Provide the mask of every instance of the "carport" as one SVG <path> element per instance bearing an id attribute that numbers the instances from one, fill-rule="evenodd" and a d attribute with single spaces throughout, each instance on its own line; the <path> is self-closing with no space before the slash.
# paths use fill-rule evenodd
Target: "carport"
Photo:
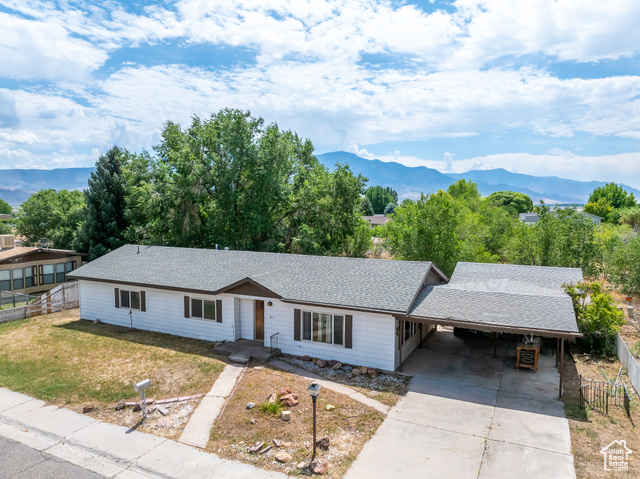
<path id="1" fill-rule="evenodd" d="M 580 268 L 567 268 L 475 263 L 458 263 L 448 284 L 424 286 L 407 315 L 398 317 L 401 332 L 406 320 L 424 324 L 443 325 L 488 332 L 495 338 L 499 333 L 511 333 L 556 339 L 556 363 L 559 367 L 559 397 L 562 397 L 564 341 L 582 336 L 578 330 L 572 301 L 563 288 L 563 284 L 577 283 L 583 280 Z M 400 347 L 400 366 L 403 360 Z"/>

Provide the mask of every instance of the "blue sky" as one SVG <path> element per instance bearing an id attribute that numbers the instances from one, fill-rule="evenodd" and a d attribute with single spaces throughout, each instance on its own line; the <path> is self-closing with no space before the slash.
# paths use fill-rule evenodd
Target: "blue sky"
<path id="1" fill-rule="evenodd" d="M 93 165 L 99 154 L 116 144 L 137 152 L 157 144 L 165 120 L 188 124 L 192 115 L 206 116 L 225 107 L 242 108 L 312 140 L 318 153 L 345 150 L 367 157 L 458 172 L 499 167 L 535 175 L 621 182 L 640 189 L 640 3 L 636 0 L 465 0 L 450 1 L 310 0 L 168 0 L 156 2 L 0 0 L 0 155 L 0 168 L 49 168 Z"/>

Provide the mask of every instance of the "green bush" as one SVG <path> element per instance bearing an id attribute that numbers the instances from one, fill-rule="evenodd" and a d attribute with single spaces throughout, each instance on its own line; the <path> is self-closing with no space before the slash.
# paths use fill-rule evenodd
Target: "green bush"
<path id="1" fill-rule="evenodd" d="M 277 415 L 281 413 L 283 409 L 282 405 L 278 399 L 277 401 L 273 402 L 266 401 L 262 403 L 258 406 L 261 411 L 272 414 Z"/>

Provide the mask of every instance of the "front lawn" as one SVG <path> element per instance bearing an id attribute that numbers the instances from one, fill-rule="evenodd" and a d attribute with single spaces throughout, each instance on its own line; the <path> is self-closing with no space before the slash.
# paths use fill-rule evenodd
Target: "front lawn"
<path id="1" fill-rule="evenodd" d="M 99 418 L 102 411 L 112 410 L 119 399 L 136 400 L 140 396 L 133 389 L 133 384 L 147 378 L 151 379 L 151 386 L 147 391 L 147 398 L 164 398 L 208 392 L 225 365 L 213 355 L 211 344 L 197 340 L 103 324 L 97 324 L 79 319 L 79 309 L 57 313 L 0 325 L 0 386 L 30 395 L 39 399 L 80 412 L 86 403 L 94 403 Z"/>

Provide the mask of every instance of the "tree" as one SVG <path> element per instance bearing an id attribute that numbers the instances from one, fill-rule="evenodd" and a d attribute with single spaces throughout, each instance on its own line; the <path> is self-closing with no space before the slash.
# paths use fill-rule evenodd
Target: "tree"
<path id="1" fill-rule="evenodd" d="M 460 249 L 458 238 L 458 228 L 461 222 L 460 207 L 456 200 L 446 192 L 440 190 L 436 193 L 428 195 L 423 194 L 419 200 L 407 200 L 397 207 L 392 218 L 381 228 L 379 236 L 383 237 L 385 246 L 397 259 L 434 262 L 445 274 L 450 275 L 453 271 L 457 263 Z"/>
<path id="2" fill-rule="evenodd" d="M 602 223 L 595 229 L 595 238 L 598 249 L 598 259 L 599 273 L 602 274 L 604 279 L 607 280 L 618 249 L 626 243 L 633 235 L 633 230 L 627 225 L 618 226 L 606 223 Z"/>
<path id="3" fill-rule="evenodd" d="M 609 218 L 614 209 L 611 205 L 609 201 L 606 197 L 599 197 L 596 202 L 591 202 L 587 203 L 584 207 L 584 211 L 587 213 L 598 216 L 606 222 Z"/>
<path id="4" fill-rule="evenodd" d="M 345 249 L 345 254 L 350 257 L 365 257 L 367 252 L 372 249 L 373 245 L 372 236 L 372 231 L 368 222 L 363 219 L 361 219 L 353 234 L 347 238 Z"/>
<path id="5" fill-rule="evenodd" d="M 637 233 L 640 226 L 640 205 L 635 207 L 630 207 L 624 208 L 619 211 L 619 224 L 625 224 L 631 226 L 636 233 Z"/>
<path id="6" fill-rule="evenodd" d="M 609 273 L 608 277 L 611 282 L 616 288 L 621 287 L 624 292 L 630 294 L 636 294 L 640 293 L 640 236 L 636 234 L 626 238 L 624 242 L 616 247 L 611 256 L 610 264 L 608 269 Z"/>
<path id="7" fill-rule="evenodd" d="M 1 199 L 0 200 L 0 214 L 12 214 L 12 209 L 10 205 L 5 201 Z"/>
<path id="8" fill-rule="evenodd" d="M 531 199 L 528 195 L 522 193 L 510 191 L 499 191 L 491 194 L 487 197 L 487 201 L 496 206 L 508 209 L 514 216 L 520 213 L 529 212 L 533 210 L 533 203 Z"/>
<path id="9" fill-rule="evenodd" d="M 478 192 L 477 184 L 472 181 L 464 179 L 461 179 L 456 182 L 448 187 L 447 191 L 452 197 L 462 199 L 477 199 L 481 197 L 479 190 Z"/>
<path id="10" fill-rule="evenodd" d="M 374 214 L 383 214 L 386 206 L 390 203 L 398 204 L 398 193 L 390 187 L 383 187 L 378 185 L 376 186 L 372 186 L 366 189 L 364 194 L 370 201 L 373 207 Z"/>
<path id="11" fill-rule="evenodd" d="M 293 132 L 280 130 L 276 124 L 265 125 L 263 120 L 240 110 L 224 109 L 205 120 L 195 117 L 187 129 L 168 121 L 162 134 L 162 142 L 154 148 L 155 156 L 144 153 L 131 159 L 124 173 L 129 191 L 127 216 L 132 223 L 127 232 L 127 238 L 138 238 L 147 243 L 193 247 L 212 247 L 216 244 L 234 249 L 262 251 L 283 251 L 310 254 L 344 254 L 360 223 L 359 208 L 366 178 L 353 174 L 347 165 L 338 165 L 332 173 L 313 156 L 313 146 L 309 140 L 302 140 Z"/>
<path id="12" fill-rule="evenodd" d="M 0 234 L 4 235 L 5 234 L 12 234 L 12 230 L 10 226 L 4 222 L 2 221 L 0 221 Z"/>
<path id="13" fill-rule="evenodd" d="M 126 209 L 126 186 L 123 177 L 123 169 L 130 153 L 114 145 L 105 155 L 101 155 L 96 163 L 96 169 L 92 172 L 88 181 L 88 188 L 85 192 L 85 219 L 78 233 L 75 245 L 79 251 L 87 252 L 89 262 L 125 244 L 125 233 L 130 224 L 127 218 Z"/>
<path id="14" fill-rule="evenodd" d="M 53 242 L 55 247 L 61 249 L 72 249 L 76 232 L 83 219 L 83 210 L 85 206 L 85 201 L 82 192 L 76 190 L 72 191 L 47 189 L 33 193 L 22 205 L 16 220 L 16 230 L 19 235 L 24 237 L 24 246 L 30 246 L 38 244 L 42 238 L 47 238 Z"/>
<path id="15" fill-rule="evenodd" d="M 367 216 L 373 216 L 374 214 L 373 206 L 372 206 L 371 202 L 368 197 L 363 197 L 361 201 L 360 207 L 359 209 L 362 215 Z"/>
<path id="16" fill-rule="evenodd" d="M 619 214 L 618 210 L 637 206 L 633 193 L 629 194 L 622 187 L 612 182 L 600 187 L 596 187 L 591 194 L 584 208 L 584 211 L 601 217 L 606 221 L 613 223 L 618 221 Z"/>
<path id="17" fill-rule="evenodd" d="M 393 214 L 397 205 L 394 203 L 390 203 L 385 207 L 384 212 L 385 215 L 389 215 Z"/>
<path id="18" fill-rule="evenodd" d="M 606 292 L 600 283 L 595 282 L 591 283 L 579 283 L 575 285 L 563 285 L 572 300 L 579 330 L 584 335 L 579 342 L 585 351 L 614 357 L 616 353 L 615 344 L 615 335 L 625 322 L 623 312 L 619 310 L 612 296 Z"/>

